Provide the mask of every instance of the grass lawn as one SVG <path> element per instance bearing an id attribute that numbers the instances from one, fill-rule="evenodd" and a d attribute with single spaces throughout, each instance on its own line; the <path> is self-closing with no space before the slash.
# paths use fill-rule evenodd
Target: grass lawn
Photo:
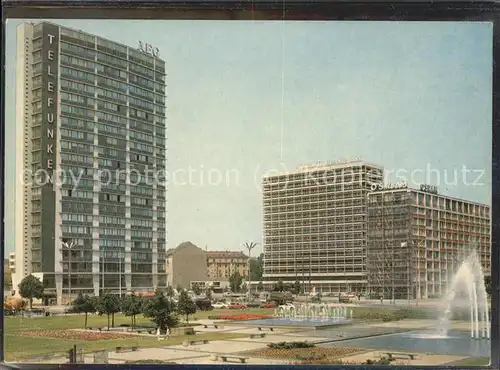
<path id="1" fill-rule="evenodd" d="M 447 364 L 448 367 L 448 365 L 457 366 L 488 366 L 490 361 L 490 359 L 485 357 L 470 357 L 465 359 L 456 361 L 451 364 Z"/>
<path id="2" fill-rule="evenodd" d="M 87 341 L 83 340 L 67 340 L 59 338 L 24 336 L 22 332 L 48 330 L 83 329 L 84 325 L 84 315 L 69 315 L 65 316 L 57 316 L 30 318 L 12 317 L 5 317 L 5 352 L 6 360 L 11 362 L 20 361 L 27 357 L 52 353 L 67 352 L 74 344 L 88 352 L 114 348 L 119 346 L 126 347 L 134 346 L 141 347 L 151 347 L 180 344 L 191 336 L 173 336 L 167 341 L 159 341 L 155 338 L 151 338 L 139 336 L 130 336 L 130 338 L 106 340 Z M 245 335 L 225 332 L 197 334 L 197 339 L 220 340 L 244 337 Z M 205 319 L 209 316 L 215 316 L 221 314 L 240 314 L 241 310 L 225 310 L 201 311 L 190 317 L 190 321 L 196 319 Z M 88 315 L 88 327 L 107 327 L 107 316 Z M 132 323 L 130 317 L 115 314 L 115 326 Z M 267 314 L 272 313 L 273 309 L 247 309 L 244 313 Z M 150 319 L 137 315 L 137 325 L 152 325 Z"/>

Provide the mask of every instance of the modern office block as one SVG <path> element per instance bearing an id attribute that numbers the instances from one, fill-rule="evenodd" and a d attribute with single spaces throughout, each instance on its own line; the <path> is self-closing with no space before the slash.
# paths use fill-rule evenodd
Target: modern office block
<path id="1" fill-rule="evenodd" d="M 60 303 L 79 293 L 99 295 L 103 292 L 149 291 L 165 285 L 166 197 L 165 173 L 166 169 L 166 81 L 165 62 L 158 57 L 158 50 L 142 43 L 137 49 L 90 34 L 45 22 L 35 24 L 23 23 L 17 29 L 16 134 L 17 185 L 16 190 L 16 264 L 17 282 L 30 273 L 43 277 L 47 299 Z"/>
<path id="2" fill-rule="evenodd" d="M 368 250 L 367 254 L 368 286 L 371 295 L 388 299 L 422 299 L 438 297 L 445 293 L 450 282 L 462 262 L 472 253 L 476 253 L 486 276 L 491 274 L 491 264 L 490 211 L 489 206 L 439 194 L 436 187 L 423 185 L 420 189 L 412 189 L 403 184 L 396 186 L 380 184 L 369 194 L 368 211 Z"/>
<path id="3" fill-rule="evenodd" d="M 267 176 L 263 180 L 264 248 L 264 286 L 268 290 L 279 281 L 289 284 L 299 281 L 306 292 L 338 293 L 343 292 L 365 292 L 367 285 L 366 260 L 367 204 L 371 185 L 382 181 L 383 171 L 381 167 L 358 160 L 301 166 L 294 171 Z"/>

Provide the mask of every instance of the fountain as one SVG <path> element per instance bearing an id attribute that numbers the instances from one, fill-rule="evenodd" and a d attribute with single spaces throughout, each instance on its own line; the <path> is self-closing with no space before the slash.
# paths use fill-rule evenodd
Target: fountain
<path id="1" fill-rule="evenodd" d="M 353 310 L 349 311 L 347 307 L 343 305 L 322 303 L 304 303 L 296 305 L 289 304 L 278 306 L 274 312 L 274 318 L 253 320 L 248 324 L 264 325 L 287 326 L 325 327 L 340 325 L 352 322 Z"/>
<path id="2" fill-rule="evenodd" d="M 438 330 L 440 335 L 447 336 L 452 315 L 452 304 L 459 292 L 467 294 L 468 298 L 468 304 L 470 311 L 470 334 L 472 339 L 490 339 L 490 325 L 489 308 L 484 281 L 484 276 L 482 268 L 477 256 L 476 252 L 473 252 L 461 265 L 451 282 L 449 289 L 444 299 L 444 309 L 439 321 Z"/>

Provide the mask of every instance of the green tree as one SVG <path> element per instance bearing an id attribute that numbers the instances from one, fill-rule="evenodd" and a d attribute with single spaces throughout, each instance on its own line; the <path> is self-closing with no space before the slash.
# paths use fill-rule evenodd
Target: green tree
<path id="1" fill-rule="evenodd" d="M 238 271 L 235 271 L 229 278 L 229 282 L 231 291 L 234 293 L 235 293 L 239 292 L 242 284 L 243 280 L 242 276 L 240 275 Z"/>
<path id="2" fill-rule="evenodd" d="M 175 294 L 175 292 L 172 286 L 173 285 L 168 285 L 166 289 L 166 296 L 170 298 L 173 298 Z"/>
<path id="3" fill-rule="evenodd" d="M 212 290 L 209 288 L 207 288 L 205 292 L 206 298 L 210 300 L 212 300 Z"/>
<path id="4" fill-rule="evenodd" d="M 250 271 L 251 281 L 260 281 L 262 280 L 263 272 L 263 260 L 264 254 L 262 253 L 256 258 L 252 258 L 250 261 Z"/>
<path id="5" fill-rule="evenodd" d="M 281 292 L 283 292 L 285 288 L 284 285 L 283 281 L 281 280 L 280 280 L 275 284 L 274 289 L 274 291 Z"/>
<path id="6" fill-rule="evenodd" d="M 293 285 L 293 289 L 292 289 L 295 295 L 296 294 L 300 294 L 302 289 L 300 282 L 298 281 L 299 280 L 295 281 Z"/>
<path id="7" fill-rule="evenodd" d="M 486 292 L 489 295 L 493 294 L 492 293 L 491 280 L 491 276 L 485 276 L 484 279 L 485 286 Z"/>
<path id="8" fill-rule="evenodd" d="M 33 299 L 43 299 L 44 286 L 42 282 L 35 276 L 30 274 L 23 279 L 20 283 L 18 287 L 19 287 L 19 294 L 24 298 L 29 300 L 30 309 L 32 309 L 32 305 Z"/>
<path id="9" fill-rule="evenodd" d="M 175 327 L 178 323 L 178 318 L 176 312 L 176 308 L 175 304 L 172 299 L 170 299 L 164 295 L 160 290 L 156 290 L 155 294 L 152 298 L 148 298 L 144 301 L 143 310 L 143 315 L 151 319 L 158 327 L 162 333 L 165 333 L 167 327 Z"/>
<path id="10" fill-rule="evenodd" d="M 194 286 L 193 284 L 193 290 L 192 288 L 193 292 L 197 295 L 199 295 L 203 292 L 202 291 L 201 287 L 197 284 L 195 284 Z"/>
<path id="11" fill-rule="evenodd" d="M 262 292 L 264 290 L 264 286 L 262 281 L 259 281 L 258 285 L 257 286 L 257 291 Z"/>
<path id="12" fill-rule="evenodd" d="M 87 295 L 84 296 L 82 293 L 79 293 L 76 299 L 72 303 L 72 312 L 77 313 L 85 313 L 85 322 L 84 327 L 87 328 L 88 317 L 88 313 L 95 312 L 96 310 L 96 301 L 94 297 L 90 297 Z"/>
<path id="13" fill-rule="evenodd" d="M 122 312 L 127 316 L 131 317 L 131 324 L 132 330 L 136 325 L 136 316 L 142 312 L 143 303 L 143 299 L 141 295 L 132 294 L 125 297 L 122 301 Z"/>
<path id="14" fill-rule="evenodd" d="M 120 302 L 119 298 L 115 295 L 107 293 L 98 298 L 96 306 L 97 311 L 101 314 L 107 314 L 107 325 L 108 331 L 110 328 L 110 318 L 113 317 L 113 328 L 114 326 L 114 314 L 120 312 Z"/>
<path id="15" fill-rule="evenodd" d="M 178 284 L 176 288 L 176 289 L 179 295 L 184 289 L 180 284 Z"/>
<path id="16" fill-rule="evenodd" d="M 197 307 L 186 291 L 182 291 L 179 297 L 179 299 L 177 305 L 177 312 L 182 315 L 185 315 L 186 319 L 187 324 L 188 323 L 189 315 L 195 314 L 197 310 Z"/>

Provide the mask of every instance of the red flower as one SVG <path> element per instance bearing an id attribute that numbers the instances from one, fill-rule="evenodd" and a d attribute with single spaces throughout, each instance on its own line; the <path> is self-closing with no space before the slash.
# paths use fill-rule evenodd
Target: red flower
<path id="1" fill-rule="evenodd" d="M 237 314 L 235 315 L 221 315 L 217 316 L 218 321 L 219 320 L 223 320 L 242 321 L 252 320 L 263 319 L 271 318 L 273 317 L 269 315 L 249 314 Z"/>

